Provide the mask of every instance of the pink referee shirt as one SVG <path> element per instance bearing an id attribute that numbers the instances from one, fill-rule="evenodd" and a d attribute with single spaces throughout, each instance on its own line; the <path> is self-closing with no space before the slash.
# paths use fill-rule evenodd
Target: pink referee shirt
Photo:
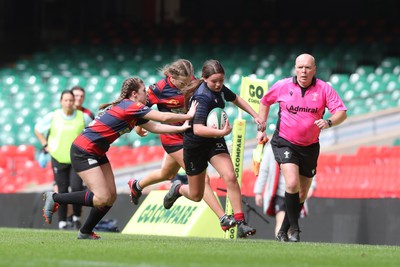
<path id="1" fill-rule="evenodd" d="M 320 129 L 313 123 L 317 120 L 322 118 L 326 107 L 332 115 L 339 110 L 348 110 L 336 92 L 329 84 L 317 78 L 314 83 L 306 90 L 303 97 L 301 87 L 296 83 L 294 78 L 286 78 L 275 83 L 261 100 L 262 104 L 269 106 L 279 101 L 280 109 L 279 117 L 277 124 L 279 136 L 296 145 L 303 146 L 307 146 L 319 141 Z"/>

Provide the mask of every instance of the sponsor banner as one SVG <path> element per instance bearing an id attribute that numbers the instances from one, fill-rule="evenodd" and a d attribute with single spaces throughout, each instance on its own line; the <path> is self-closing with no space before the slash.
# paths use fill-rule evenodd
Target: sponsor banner
<path id="1" fill-rule="evenodd" d="M 168 191 L 164 190 L 152 190 L 143 202 L 125 227 L 121 233 L 126 234 L 155 235 L 176 236 L 207 237 L 224 238 L 224 232 L 220 227 L 218 218 L 203 200 L 200 202 L 195 202 L 181 196 L 174 204 L 172 208 L 168 210 L 164 208 L 163 203 L 164 197 Z"/>
<path id="2" fill-rule="evenodd" d="M 245 101 L 249 103 L 256 112 L 258 112 L 261 98 L 265 95 L 268 90 L 268 81 L 266 80 L 257 79 L 248 77 L 242 77 L 240 95 Z"/>
<path id="3" fill-rule="evenodd" d="M 235 119 L 232 132 L 232 142 L 231 157 L 233 164 L 235 174 L 238 180 L 239 186 L 241 186 L 243 170 L 244 145 L 245 139 L 246 121 L 243 119 Z M 235 239 L 237 235 L 237 227 L 233 227 L 228 231 L 225 232 L 225 238 L 230 239 Z M 230 214 L 233 215 L 233 210 L 227 193 L 226 205 L 225 210 L 226 214 Z"/>

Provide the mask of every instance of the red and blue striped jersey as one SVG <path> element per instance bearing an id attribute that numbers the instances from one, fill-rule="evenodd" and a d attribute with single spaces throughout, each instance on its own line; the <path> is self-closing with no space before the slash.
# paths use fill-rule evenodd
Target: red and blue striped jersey
<path id="1" fill-rule="evenodd" d="M 184 106 L 184 97 L 181 91 L 172 84 L 169 77 L 165 77 L 149 87 L 147 91 L 147 101 L 146 105 L 149 107 L 156 105 L 160 112 L 170 112 L 174 113 L 183 114 Z M 160 138 L 161 142 L 164 146 L 174 146 L 183 144 L 183 133 L 173 133 L 171 134 L 160 134 Z M 168 123 L 171 125 L 182 125 L 184 122 L 179 122 L 177 123 Z"/>
<path id="2" fill-rule="evenodd" d="M 75 140 L 72 144 L 93 155 L 103 156 L 107 152 L 111 144 L 123 134 L 131 132 L 135 125 L 139 125 L 148 122 L 148 120 L 141 118 L 151 111 L 151 109 L 139 102 L 134 102 L 129 99 L 125 99 L 116 105 L 108 107 L 99 113 L 96 117 Z"/>

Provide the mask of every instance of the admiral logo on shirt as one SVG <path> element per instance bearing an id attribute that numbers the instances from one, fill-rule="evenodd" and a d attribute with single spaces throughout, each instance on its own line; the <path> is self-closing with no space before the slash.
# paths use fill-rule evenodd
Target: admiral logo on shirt
<path id="1" fill-rule="evenodd" d="M 290 105 L 290 107 L 286 106 L 286 108 L 289 112 L 293 114 L 298 114 L 296 113 L 300 112 L 317 113 L 318 112 L 318 108 L 301 107 L 299 106 L 294 107 L 293 105 Z"/>

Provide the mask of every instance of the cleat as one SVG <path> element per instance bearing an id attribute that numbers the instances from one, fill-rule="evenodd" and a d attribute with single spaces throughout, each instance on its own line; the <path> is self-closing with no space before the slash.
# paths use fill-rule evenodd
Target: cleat
<path id="1" fill-rule="evenodd" d="M 59 206 L 59 204 L 54 202 L 53 197 L 54 192 L 46 192 L 44 193 L 43 194 L 43 200 L 45 203 L 44 202 L 43 212 L 43 216 L 45 219 L 46 223 L 51 224 L 53 215 L 57 210 Z"/>
<path id="2" fill-rule="evenodd" d="M 224 215 L 221 221 L 220 220 L 220 225 L 223 231 L 226 231 L 233 227 L 237 224 L 233 216 L 231 215 Z"/>
<path id="3" fill-rule="evenodd" d="M 78 231 L 78 234 L 77 239 L 84 239 L 95 240 L 99 240 L 102 238 L 96 234 L 97 233 L 92 232 L 89 234 L 85 234 L 80 232 L 82 231 Z"/>
<path id="4" fill-rule="evenodd" d="M 165 209 L 170 209 L 173 205 L 176 200 L 180 197 L 181 197 L 181 193 L 180 195 L 177 191 L 182 184 L 179 180 L 174 182 L 173 183 L 169 191 L 164 198 L 164 200 L 163 204 Z"/>
<path id="5" fill-rule="evenodd" d="M 289 240 L 291 242 L 300 242 L 300 232 L 302 232 L 298 229 L 290 229 L 289 232 L 289 237 L 290 235 Z"/>
<path id="6" fill-rule="evenodd" d="M 283 231 L 279 231 L 275 239 L 278 241 L 283 242 L 288 242 L 288 237 L 287 233 Z"/>
<path id="7" fill-rule="evenodd" d="M 245 238 L 256 234 L 256 229 L 250 226 L 249 227 L 245 221 L 238 221 L 237 223 L 238 227 L 237 235 L 241 238 Z"/>
<path id="8" fill-rule="evenodd" d="M 136 189 L 136 186 L 135 186 L 138 181 L 137 180 L 132 178 L 132 179 L 129 180 L 128 183 L 130 189 L 131 195 L 130 193 L 131 201 L 131 202 L 135 204 L 136 205 L 138 204 L 140 196 L 142 195 L 142 192 L 140 190 Z"/>

